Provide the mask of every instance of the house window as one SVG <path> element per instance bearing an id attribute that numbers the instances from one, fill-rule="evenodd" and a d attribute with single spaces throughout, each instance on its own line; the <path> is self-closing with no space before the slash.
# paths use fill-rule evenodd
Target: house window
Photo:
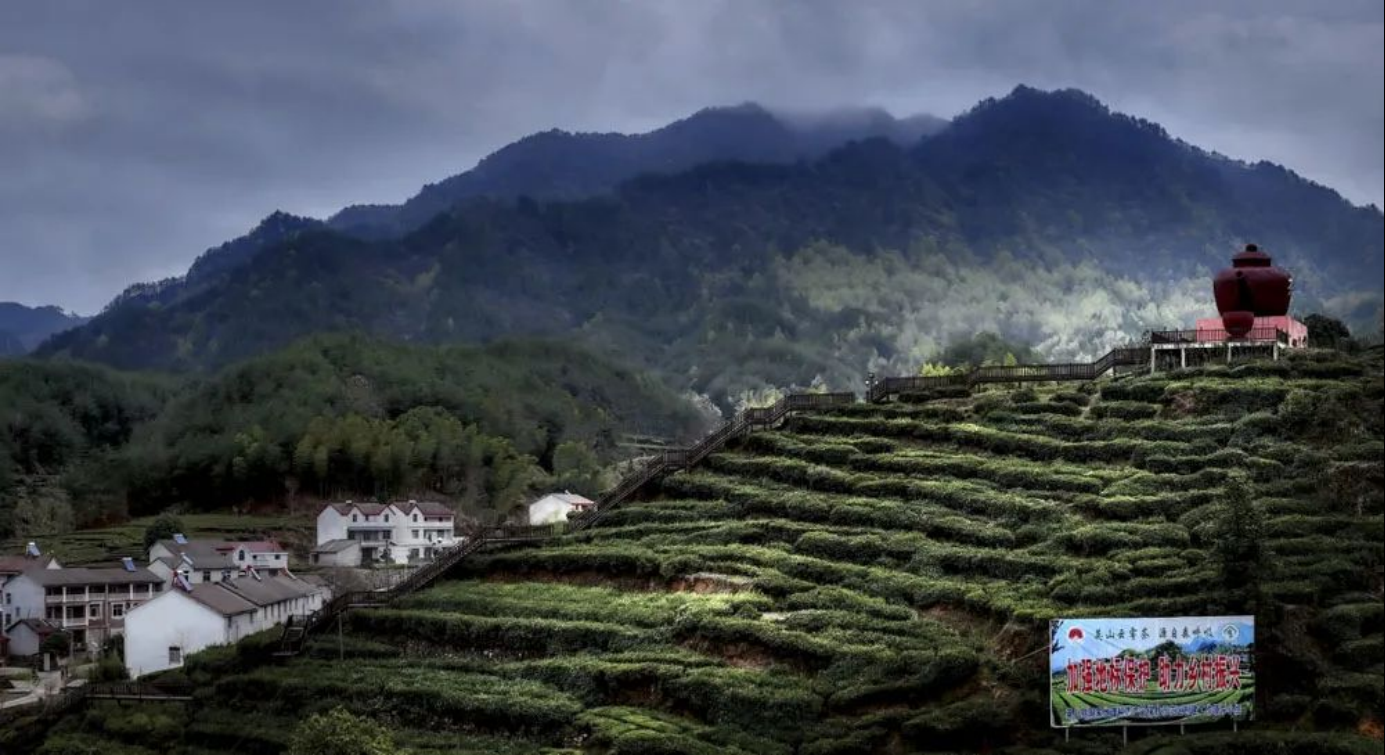
<path id="1" fill-rule="evenodd" d="M 88 593 L 94 595 L 105 594 L 107 590 L 106 585 L 93 585 L 88 587 Z"/>
<path id="2" fill-rule="evenodd" d="M 12 595 L 10 592 L 4 592 L 4 600 L 7 605 L 13 602 Z"/>
<path id="3" fill-rule="evenodd" d="M 101 618 L 102 612 L 102 605 L 99 603 L 91 603 L 88 607 L 88 614 L 91 619 L 97 619 Z"/>
<path id="4" fill-rule="evenodd" d="M 353 513 L 351 518 L 352 522 L 357 522 L 358 520 L 358 515 Z"/>
<path id="5" fill-rule="evenodd" d="M 65 618 L 71 620 L 80 620 L 85 619 L 85 607 L 81 605 L 66 606 Z"/>
<path id="6" fill-rule="evenodd" d="M 411 531 L 412 533 L 412 539 L 416 540 L 419 539 L 420 534 L 420 530 L 415 529 Z"/>
<path id="7" fill-rule="evenodd" d="M 282 554 L 277 554 L 273 557 L 275 561 L 279 561 L 283 558 Z"/>
<path id="8" fill-rule="evenodd" d="M 63 597 L 63 587 L 48 587 L 45 592 L 46 596 L 51 597 Z"/>
<path id="9" fill-rule="evenodd" d="M 390 516 L 386 513 L 383 518 L 383 522 L 388 523 L 390 520 Z"/>
<path id="10" fill-rule="evenodd" d="M 134 585 L 134 594 L 139 595 L 147 595 L 151 586 L 144 584 Z"/>
<path id="11" fill-rule="evenodd" d="M 182 648 L 178 646 L 170 646 L 168 649 L 168 663 L 173 666 L 181 665 L 182 661 Z"/>
<path id="12" fill-rule="evenodd" d="M 111 618 L 123 618 L 125 611 L 125 605 L 122 603 L 114 603 L 111 607 Z"/>
<path id="13" fill-rule="evenodd" d="M 62 616 L 62 606 L 48 606 L 46 609 L 46 619 L 51 620 L 61 620 Z"/>
<path id="14" fill-rule="evenodd" d="M 239 550 L 237 553 L 237 560 L 244 562 L 246 557 L 246 552 L 243 550 Z"/>
<path id="15" fill-rule="evenodd" d="M 412 521 L 414 522 L 418 522 L 419 518 L 418 514 L 415 512 L 412 516 Z"/>
<path id="16" fill-rule="evenodd" d="M 419 558 L 419 548 L 411 548 L 409 551 L 409 560 L 415 560 Z"/>
<path id="17" fill-rule="evenodd" d="M 202 573 L 202 582 L 212 582 L 212 572 L 209 570 L 204 570 Z"/>

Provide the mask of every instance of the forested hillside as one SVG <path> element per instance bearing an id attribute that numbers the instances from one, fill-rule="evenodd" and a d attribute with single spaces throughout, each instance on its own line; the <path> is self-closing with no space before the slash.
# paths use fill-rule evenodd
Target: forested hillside
<path id="1" fill-rule="evenodd" d="M 262 353 L 314 332 L 358 328 L 383 337 L 434 342 L 481 341 L 523 333 L 575 338 L 727 405 L 768 388 L 821 383 L 854 389 L 865 371 L 902 373 L 935 356 L 950 340 L 986 329 L 1031 344 L 1049 358 L 1090 357 L 1145 330 L 1185 326 L 1210 311 L 1207 276 L 1243 241 L 1258 241 L 1295 274 L 1297 306 L 1342 315 L 1358 329 L 1375 329 L 1381 300 L 1383 218 L 1378 208 L 1355 208 L 1335 193 L 1273 165 L 1238 163 L 1171 139 L 1159 126 L 1112 112 L 1084 93 L 1019 89 L 1003 99 L 987 101 L 908 148 L 883 139 L 852 143 L 816 160 L 789 164 L 707 163 L 676 174 L 633 178 L 610 196 L 574 201 L 472 199 L 450 209 L 403 238 L 369 242 L 307 223 L 192 295 L 152 304 L 137 297 L 43 346 L 44 356 L 73 356 L 128 368 L 203 369 Z"/>
<path id="2" fill-rule="evenodd" d="M 0 363 L 0 536 L 44 534 L 158 511 L 171 504 L 198 511 L 330 496 L 380 497 L 413 493 L 446 499 L 468 515 L 490 520 L 504 515 L 526 495 L 549 485 L 568 485 L 590 491 L 601 484 L 601 469 L 617 457 L 619 435 L 633 433 L 678 439 L 697 434 L 705 421 L 690 404 L 658 383 L 573 346 L 546 342 L 501 342 L 482 347 L 435 348 L 382 343 L 358 336 L 323 336 L 197 379 L 117 371 L 102 367 L 57 361 L 15 360 Z"/>
<path id="3" fill-rule="evenodd" d="M 310 715 L 344 705 L 407 753 L 645 753 L 807 755 L 930 752 L 1210 754 L 1247 753 L 1361 755 L 1380 752 L 1382 670 L 1382 360 L 1378 347 L 1362 359 L 1312 352 L 1283 361 L 1122 378 L 1069 388 L 925 395 L 886 405 L 860 404 L 795 416 L 777 431 L 754 434 L 578 535 L 466 560 L 460 573 L 393 606 L 350 611 L 342 635 L 327 632 L 286 665 L 268 661 L 274 636 L 203 653 L 169 676 L 194 681 L 204 691 L 185 709 L 146 706 L 136 721 L 123 709 L 95 704 L 46 732 L 48 752 L 278 753 Z M 1061 616 L 1193 616 L 1252 613 L 1258 623 L 1255 667 L 1227 697 L 1255 705 L 1257 721 L 1237 732 L 1192 718 L 1184 736 L 1174 727 L 1132 727 L 1125 750 L 1119 729 L 1076 731 L 1069 742 L 1049 727 L 1048 619 Z"/>

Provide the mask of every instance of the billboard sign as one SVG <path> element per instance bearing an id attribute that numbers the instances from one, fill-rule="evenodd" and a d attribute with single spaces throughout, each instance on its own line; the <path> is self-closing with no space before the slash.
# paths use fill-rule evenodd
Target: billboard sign
<path id="1" fill-rule="evenodd" d="M 1251 615 L 1218 617 L 1055 619 L 1050 623 L 1050 706 L 1052 727 L 1114 726 L 1205 723 L 1220 720 L 1251 720 L 1254 706 L 1254 619 Z"/>

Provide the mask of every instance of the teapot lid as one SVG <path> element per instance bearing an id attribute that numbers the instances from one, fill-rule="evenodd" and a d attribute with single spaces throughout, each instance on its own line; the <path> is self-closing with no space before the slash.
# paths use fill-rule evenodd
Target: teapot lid
<path id="1" fill-rule="evenodd" d="M 1271 265 L 1271 260 L 1270 256 L 1260 250 L 1256 244 L 1251 243 L 1245 245 L 1244 250 L 1234 256 L 1232 260 L 1234 267 L 1267 267 Z"/>

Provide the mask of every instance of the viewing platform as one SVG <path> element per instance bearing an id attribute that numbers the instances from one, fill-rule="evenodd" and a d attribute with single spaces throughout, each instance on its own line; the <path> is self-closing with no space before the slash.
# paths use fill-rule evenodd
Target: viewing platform
<path id="1" fill-rule="evenodd" d="M 1277 361 L 1282 350 L 1304 348 L 1307 344 L 1307 329 L 1300 321 L 1287 317 L 1256 318 L 1254 326 L 1242 336 L 1234 336 L 1227 331 L 1219 318 L 1200 319 L 1195 329 L 1150 332 L 1148 339 L 1150 373 L 1177 368 L 1185 368 L 1218 361 L 1232 362 L 1238 357 L 1269 358 Z"/>

